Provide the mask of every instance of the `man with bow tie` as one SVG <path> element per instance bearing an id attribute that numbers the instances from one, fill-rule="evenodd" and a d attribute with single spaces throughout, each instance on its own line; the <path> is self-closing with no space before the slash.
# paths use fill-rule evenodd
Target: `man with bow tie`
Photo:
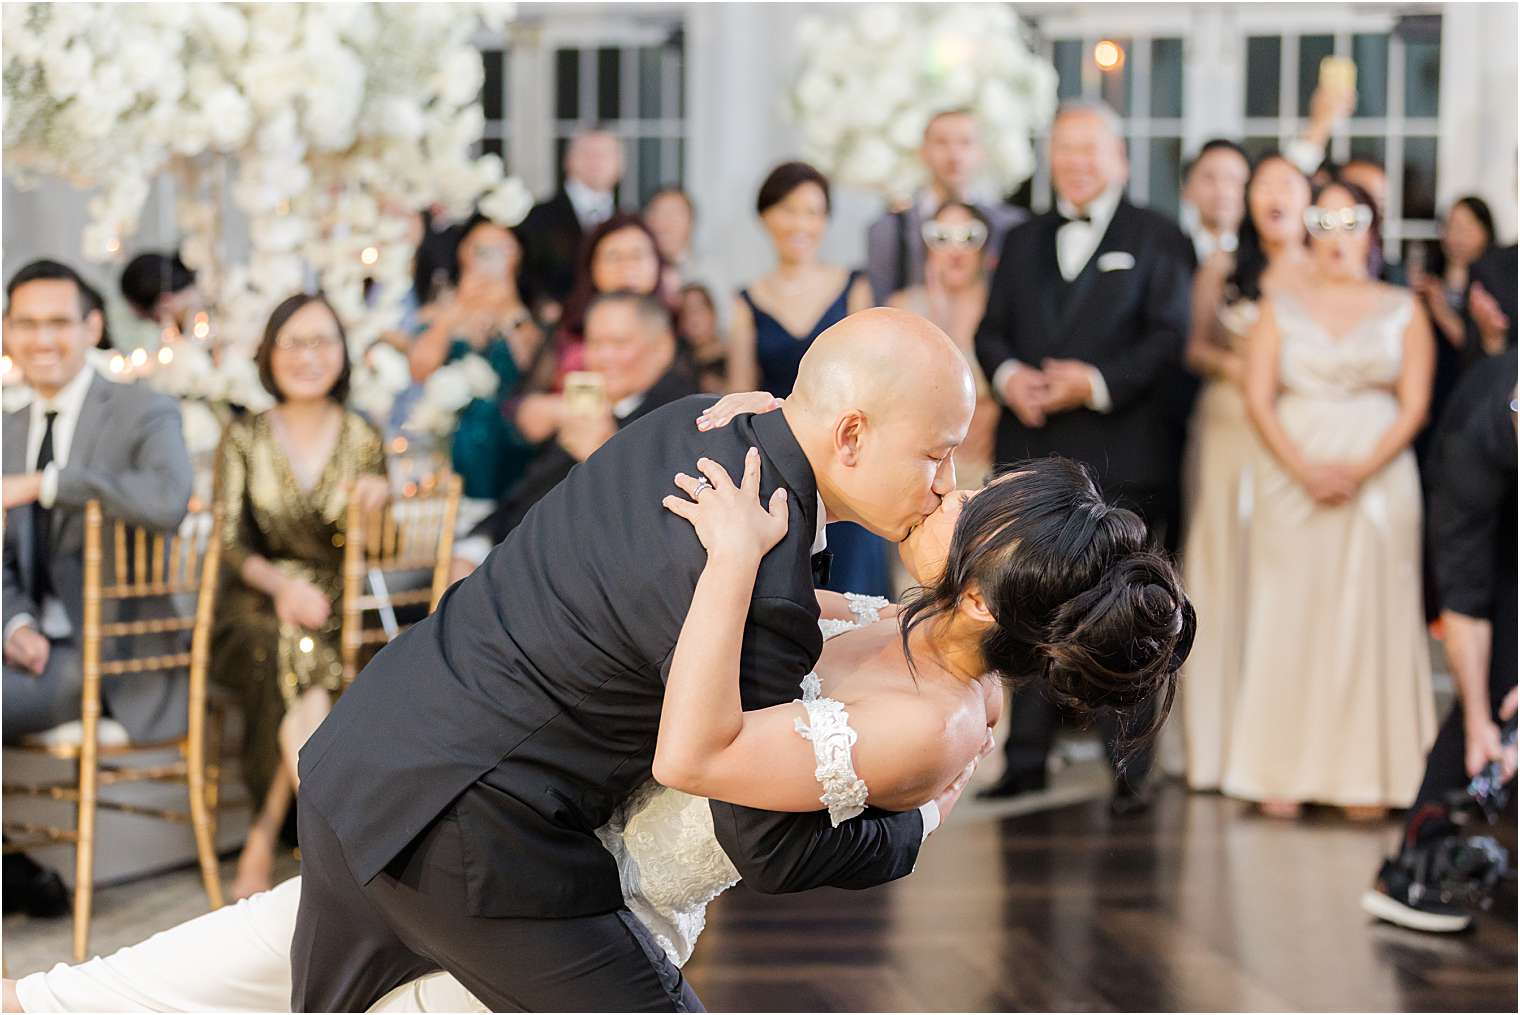
<path id="1" fill-rule="evenodd" d="M 1005 410 L 997 434 L 998 463 L 1054 454 L 1085 462 L 1096 470 L 1107 494 L 1145 517 L 1158 544 L 1177 526 L 1180 462 L 1169 428 L 1163 379 L 1180 361 L 1189 319 L 1191 249 L 1183 232 L 1167 218 L 1129 203 L 1124 194 L 1128 167 L 1119 119 L 1107 105 L 1072 101 L 1059 109 L 1051 130 L 1049 153 L 1057 208 L 1012 230 L 1005 241 L 976 340 L 977 356 Z M 1046 759 L 1058 718 L 1054 705 L 1027 691 L 1014 697 L 1006 776 L 987 795 L 1008 796 L 1044 788 Z M 1100 716 L 1111 760 L 1122 762 L 1113 805 L 1119 813 L 1144 809 L 1143 780 L 1149 765 L 1149 751 L 1140 748 L 1124 759 L 1123 732 Z"/>

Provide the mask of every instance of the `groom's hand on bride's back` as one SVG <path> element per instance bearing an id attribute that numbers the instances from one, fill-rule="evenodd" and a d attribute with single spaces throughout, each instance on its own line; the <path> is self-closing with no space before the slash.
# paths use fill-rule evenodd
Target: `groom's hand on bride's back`
<path id="1" fill-rule="evenodd" d="M 946 821 L 974 774 L 980 761 L 988 755 L 997 746 L 991 730 L 978 753 L 934 801 L 938 810 L 940 826 Z"/>

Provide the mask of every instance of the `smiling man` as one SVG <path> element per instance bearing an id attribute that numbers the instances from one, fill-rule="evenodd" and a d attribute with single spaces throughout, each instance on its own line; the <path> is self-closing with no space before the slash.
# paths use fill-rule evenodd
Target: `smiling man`
<path id="1" fill-rule="evenodd" d="M 74 270 L 52 261 L 36 261 L 20 269 L 7 284 L 4 323 L 4 348 L 36 396 L 31 405 L 3 417 L 4 525 L 3 738 L 6 744 L 78 718 L 81 705 L 82 663 L 78 636 L 82 626 L 84 506 L 99 499 L 107 516 L 157 529 L 172 530 L 185 515 L 194 479 L 175 402 L 146 388 L 109 382 L 89 367 L 85 356 L 99 341 L 104 322 L 98 305 Z M 107 680 L 102 689 L 106 711 L 133 739 L 156 740 L 179 734 L 187 718 L 186 682 L 159 673 Z M 56 876 L 6 857 L 5 903 L 35 913 L 56 912 L 63 893 Z"/>

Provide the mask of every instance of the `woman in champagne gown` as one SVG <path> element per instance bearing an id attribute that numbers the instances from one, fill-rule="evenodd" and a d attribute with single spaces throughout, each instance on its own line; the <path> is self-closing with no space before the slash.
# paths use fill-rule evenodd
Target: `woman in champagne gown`
<path id="1" fill-rule="evenodd" d="M 939 797 L 945 786 L 962 787 L 987 749 L 1001 704 L 1000 679 L 1032 679 L 1073 706 L 1164 717 L 1195 629 L 1193 611 L 1169 562 L 1147 547 L 1145 526 L 1134 513 L 1106 505 L 1085 467 L 1054 458 L 1028 464 L 974 492 L 955 493 L 898 548 L 905 566 L 925 587 L 899 616 L 880 599 L 819 593 L 824 653 L 790 705 L 741 712 L 737 677 L 744 617 L 759 561 L 787 525 L 759 502 L 757 459 L 739 487 L 706 468 L 711 486 L 677 476 L 677 485 L 695 500 L 670 497 L 671 510 L 690 520 L 710 554 L 671 665 L 654 766 L 669 784 L 707 790 L 714 798 L 781 811 L 827 810 L 835 825 L 861 814 L 868 803 L 904 810 Z M 286 1011 L 291 993 L 289 952 L 300 888 L 294 878 L 273 890 L 193 920 L 108 956 L 5 982 L 6 1011 Z M 677 965 L 686 962 L 703 927 L 706 905 L 740 878 L 714 835 L 707 800 L 650 780 L 598 834 L 617 863 L 628 906 Z M 377 1001 L 372 1011 L 483 1011 L 452 976 L 439 972 L 398 987 Z"/>
<path id="2" fill-rule="evenodd" d="M 1218 790 L 1224 772 L 1237 699 L 1250 582 L 1247 549 L 1255 491 L 1252 466 L 1260 445 L 1248 418 L 1243 394 L 1246 339 L 1258 316 L 1258 300 L 1282 285 L 1302 282 L 1308 255 L 1303 215 L 1310 202 L 1310 181 L 1284 156 L 1271 154 L 1258 161 L 1246 186 L 1247 220 L 1242 224 L 1236 253 L 1216 252 L 1198 271 L 1193 294 L 1193 324 L 1187 351 L 1188 367 L 1205 379 L 1193 413 L 1185 469 L 1187 521 L 1182 556 L 1184 584 L 1194 599 L 1207 605 L 1179 692 L 1179 717 L 1186 779 L 1194 790 Z"/>
<path id="3" fill-rule="evenodd" d="M 1246 402 L 1262 442 L 1248 551 L 1250 586 L 1239 693 L 1222 789 L 1286 818 L 1307 802 L 1337 805 L 1353 817 L 1372 817 L 1411 801 L 1421 779 L 1425 754 L 1435 732 L 1429 658 L 1421 601 L 1421 496 L 1411 442 L 1427 415 L 1434 355 L 1430 326 L 1408 291 L 1369 280 L 1367 269 L 1377 212 L 1366 195 L 1346 183 L 1331 183 L 1306 213 L 1315 272 L 1313 284 L 1267 297 L 1248 349 Z"/>

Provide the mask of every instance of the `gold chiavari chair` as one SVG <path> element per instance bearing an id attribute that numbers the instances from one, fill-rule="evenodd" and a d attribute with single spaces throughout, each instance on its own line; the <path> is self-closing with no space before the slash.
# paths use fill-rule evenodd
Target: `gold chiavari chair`
<path id="1" fill-rule="evenodd" d="M 431 489 L 392 500 L 379 510 L 366 514 L 355 503 L 349 505 L 344 548 L 341 649 L 345 685 L 353 681 L 367 657 L 398 634 L 401 628 L 394 618 L 394 609 L 425 605 L 430 614 L 447 588 L 461 488 L 461 477 L 449 473 Z M 385 582 L 406 572 L 431 571 L 431 581 L 426 587 L 390 592 Z M 382 615 L 380 627 L 365 624 L 367 614 Z"/>
<path id="2" fill-rule="evenodd" d="M 86 958 L 92 910 L 96 812 L 98 808 L 191 825 L 204 885 L 212 910 L 223 903 L 214 843 L 220 772 L 220 718 L 208 718 L 207 680 L 212 620 L 219 572 L 221 519 L 208 512 L 191 513 L 176 533 L 165 534 L 105 519 L 98 501 L 86 504 L 81 646 L 83 675 L 80 741 L 10 747 L 75 762 L 75 780 L 40 784 L 4 784 L 3 793 L 76 802 L 75 828 L 68 829 L 28 822 L 6 821 L 6 853 L 69 842 L 76 850 L 73 953 L 76 963 Z M 188 726 L 184 736 L 159 742 L 112 745 L 98 743 L 102 681 L 144 673 L 189 671 Z M 185 783 L 189 800 L 189 813 L 103 799 L 101 788 L 135 782 Z M 132 756 L 177 750 L 179 760 L 152 764 Z M 164 646 L 175 647 L 186 631 L 191 632 L 190 651 L 162 653 Z M 192 596 L 195 606 L 192 616 L 181 616 L 174 602 Z M 111 554 L 105 553 L 109 531 Z"/>

